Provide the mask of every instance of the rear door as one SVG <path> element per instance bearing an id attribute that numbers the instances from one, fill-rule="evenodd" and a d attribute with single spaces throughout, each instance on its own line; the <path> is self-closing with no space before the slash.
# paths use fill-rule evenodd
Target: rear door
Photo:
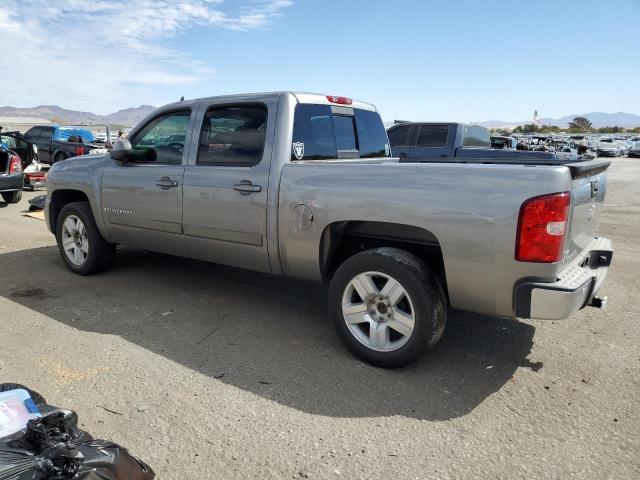
<path id="1" fill-rule="evenodd" d="M 201 104 L 195 130 L 192 135 L 193 149 L 186 169 L 184 181 L 184 232 L 186 245 L 191 256 L 198 259 L 255 270 L 269 272 L 270 268 L 267 246 L 267 196 L 277 109 L 277 97 L 269 97 L 260 102 L 219 103 L 211 102 Z"/>
<path id="2" fill-rule="evenodd" d="M 110 159 L 106 160 L 102 181 L 102 197 L 103 217 L 113 241 L 146 249 L 183 256 L 187 256 L 182 230 L 182 205 L 184 170 L 188 152 L 187 133 L 195 117 L 189 107 L 162 112 L 150 120 L 130 138 L 135 158 L 125 163 Z"/>
<path id="3" fill-rule="evenodd" d="M 416 139 L 415 144 L 408 154 L 408 159 L 412 161 L 447 158 L 450 156 L 450 145 L 456 130 L 453 125 L 443 124 L 421 124 Z"/>

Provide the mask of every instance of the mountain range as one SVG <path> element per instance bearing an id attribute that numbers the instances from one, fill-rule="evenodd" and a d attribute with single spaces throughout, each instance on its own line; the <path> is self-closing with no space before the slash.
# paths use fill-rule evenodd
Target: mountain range
<path id="1" fill-rule="evenodd" d="M 0 116 L 18 117 L 36 117 L 43 118 L 63 124 L 109 123 L 115 125 L 134 126 L 156 108 L 148 105 L 142 105 L 138 107 L 127 108 L 107 115 L 98 115 L 93 113 L 66 109 L 55 105 L 44 105 L 30 108 L 20 108 L 8 106 L 0 107 Z M 595 128 L 611 126 L 628 127 L 635 127 L 640 126 L 640 115 L 622 112 L 613 113 L 591 112 L 592 113 L 574 114 L 556 118 L 540 118 L 543 125 L 554 125 L 565 129 L 574 117 L 581 116 L 588 118 Z M 532 122 L 532 120 L 512 121 L 493 120 L 474 122 L 489 128 L 510 128 Z"/>
<path id="2" fill-rule="evenodd" d="M 86 124 L 107 123 L 124 126 L 132 126 L 136 124 L 156 108 L 148 105 L 142 105 L 138 107 L 128 108 L 106 115 L 98 115 L 93 113 L 66 109 L 55 105 L 44 105 L 30 108 L 20 108 L 8 106 L 0 107 L 0 116 L 15 117 L 35 117 L 47 119 L 62 124 Z"/>
<path id="3" fill-rule="evenodd" d="M 558 118 L 541 118 L 542 125 L 548 125 L 557 126 L 561 128 L 567 128 L 569 124 L 574 118 L 579 116 L 586 117 L 592 124 L 594 128 L 613 126 L 626 127 L 636 127 L 640 126 L 640 115 L 622 112 L 613 113 L 595 112 L 590 113 L 574 114 L 565 116 Z M 516 122 L 496 120 L 475 122 L 488 128 L 512 128 L 516 126 L 525 124 L 532 123 L 531 119 Z"/>

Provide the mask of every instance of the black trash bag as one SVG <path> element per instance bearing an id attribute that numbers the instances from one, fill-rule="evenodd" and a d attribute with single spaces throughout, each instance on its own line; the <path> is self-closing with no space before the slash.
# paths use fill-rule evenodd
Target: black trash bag
<path id="1" fill-rule="evenodd" d="M 74 412 L 60 409 L 44 404 L 37 404 L 44 417 L 30 420 L 26 428 L 11 435 L 0 438 L 0 480 L 151 480 L 156 476 L 151 468 L 143 462 L 129 454 L 126 449 L 112 442 L 93 439 L 91 435 L 77 427 L 78 417 Z"/>
<path id="2" fill-rule="evenodd" d="M 29 200 L 28 202 L 30 205 L 29 210 L 32 211 L 43 210 L 45 205 L 47 195 L 45 194 L 43 195 L 39 195 Z"/>

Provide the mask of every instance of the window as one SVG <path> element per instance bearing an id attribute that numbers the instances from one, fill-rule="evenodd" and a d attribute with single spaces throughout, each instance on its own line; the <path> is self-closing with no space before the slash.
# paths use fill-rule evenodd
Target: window
<path id="1" fill-rule="evenodd" d="M 390 144 L 394 147 L 401 146 L 410 146 L 409 136 L 411 131 L 412 125 L 405 125 L 392 128 L 388 132 L 388 136 Z"/>
<path id="2" fill-rule="evenodd" d="M 24 136 L 28 140 L 38 142 L 42 142 L 51 140 L 53 129 L 52 127 L 33 127 L 27 131 Z"/>
<path id="3" fill-rule="evenodd" d="M 0 137 L 0 145 L 6 147 L 4 148 L 13 149 L 18 148 L 18 145 L 15 138 L 10 136 L 4 136 L 4 135 Z"/>
<path id="4" fill-rule="evenodd" d="M 489 132 L 486 128 L 479 126 L 470 125 L 466 125 L 464 128 L 463 142 L 463 146 L 490 147 L 491 145 L 490 136 Z"/>
<path id="5" fill-rule="evenodd" d="M 236 166 L 254 166 L 260 162 L 264 148 L 267 123 L 267 109 L 261 106 L 236 106 L 238 107 L 211 108 L 206 112 L 203 122 L 200 138 L 197 163 L 201 165 Z"/>
<path id="6" fill-rule="evenodd" d="M 339 112 L 334 110 L 330 105 L 306 104 L 300 104 L 296 106 L 293 137 L 292 160 L 314 160 L 348 158 L 366 158 L 390 156 L 387 137 L 383 124 L 377 112 L 355 109 L 341 108 Z"/>
<path id="7" fill-rule="evenodd" d="M 190 111 L 184 110 L 165 114 L 155 118 L 146 125 L 130 139 L 133 150 L 133 157 L 132 162 L 140 162 L 164 165 L 181 165 L 190 115 Z"/>
<path id="8" fill-rule="evenodd" d="M 354 125 L 354 120 L 352 116 L 336 115 L 333 118 L 337 150 L 347 151 L 352 150 L 356 150 L 356 137 Z"/>
<path id="9" fill-rule="evenodd" d="M 376 112 L 359 109 L 355 109 L 355 117 L 357 128 L 359 152 L 361 158 L 389 157 L 391 154 L 389 147 L 388 138 L 379 114 Z"/>
<path id="10" fill-rule="evenodd" d="M 420 147 L 439 148 L 446 147 L 448 143 L 448 136 L 449 126 L 445 124 L 446 125 L 421 125 L 417 140 L 417 146 Z"/>

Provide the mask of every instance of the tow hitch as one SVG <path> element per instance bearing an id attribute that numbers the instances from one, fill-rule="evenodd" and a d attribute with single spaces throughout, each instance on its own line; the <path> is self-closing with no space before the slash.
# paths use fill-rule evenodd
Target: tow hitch
<path id="1" fill-rule="evenodd" d="M 594 297 L 589 304 L 589 306 L 601 309 L 605 309 L 607 304 L 608 299 L 609 298 L 605 296 L 603 297 Z"/>

